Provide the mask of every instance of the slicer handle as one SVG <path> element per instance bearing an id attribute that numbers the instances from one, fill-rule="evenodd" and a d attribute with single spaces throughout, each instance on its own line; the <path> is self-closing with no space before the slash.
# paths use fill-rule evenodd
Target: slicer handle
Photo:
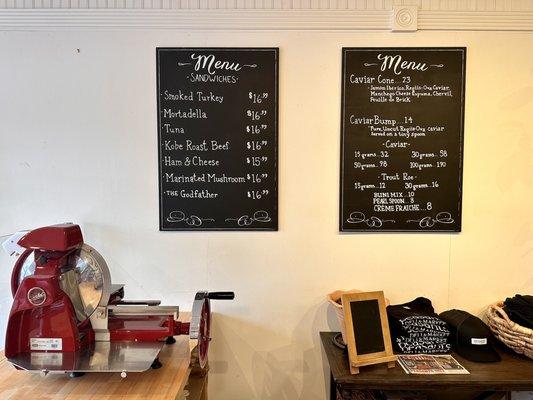
<path id="1" fill-rule="evenodd" d="M 235 296 L 234 292 L 209 292 L 208 294 L 208 298 L 212 300 L 232 300 L 236 297 Z"/>

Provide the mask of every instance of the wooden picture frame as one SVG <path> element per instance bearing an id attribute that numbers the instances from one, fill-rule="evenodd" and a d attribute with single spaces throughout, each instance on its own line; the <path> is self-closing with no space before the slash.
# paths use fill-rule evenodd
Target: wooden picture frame
<path id="1" fill-rule="evenodd" d="M 397 358 L 393 353 L 386 308 L 385 299 L 383 291 L 377 291 L 373 292 L 366 292 L 346 293 L 341 296 L 345 321 L 345 328 L 351 374 L 358 374 L 360 367 L 380 363 L 387 363 L 389 368 L 394 367 Z"/>

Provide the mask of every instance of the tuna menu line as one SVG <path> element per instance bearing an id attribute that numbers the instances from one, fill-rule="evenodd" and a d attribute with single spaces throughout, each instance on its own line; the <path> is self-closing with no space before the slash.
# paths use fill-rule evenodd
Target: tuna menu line
<path id="1" fill-rule="evenodd" d="M 157 48 L 157 79 L 159 172 L 160 230 L 277 230 L 278 222 L 277 192 L 278 80 L 278 48 Z"/>
<path id="2" fill-rule="evenodd" d="M 342 75 L 341 156 L 339 227 L 341 231 L 461 231 L 462 177 L 466 48 L 342 48 Z"/>

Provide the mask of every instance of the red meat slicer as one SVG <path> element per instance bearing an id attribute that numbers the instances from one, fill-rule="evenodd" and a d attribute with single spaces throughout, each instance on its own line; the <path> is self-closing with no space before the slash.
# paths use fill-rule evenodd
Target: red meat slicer
<path id="1" fill-rule="evenodd" d="M 60 224 L 15 234 L 3 244 L 5 249 L 20 254 L 12 271 L 11 286 L 14 299 L 7 327 L 5 349 L 5 356 L 16 368 L 48 374 L 53 372 L 70 373 L 75 376 L 88 372 L 118 372 L 125 378 L 128 372 L 139 372 L 160 367 L 158 355 L 163 346 L 174 342 L 174 335 L 188 334 L 192 340 L 197 341 L 196 345 L 200 367 L 205 368 L 210 338 L 210 300 L 234 299 L 234 292 L 198 292 L 194 299 L 191 322 L 180 322 L 178 318 L 179 308 L 175 306 L 160 306 L 160 301 L 124 301 L 124 285 L 112 285 L 107 263 L 96 250 L 84 243 L 80 226 L 73 224 Z"/>

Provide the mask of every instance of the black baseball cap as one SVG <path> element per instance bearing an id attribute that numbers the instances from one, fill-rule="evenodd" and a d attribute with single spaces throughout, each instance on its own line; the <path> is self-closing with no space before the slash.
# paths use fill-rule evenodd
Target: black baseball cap
<path id="1" fill-rule="evenodd" d="M 440 314 L 439 317 L 446 322 L 450 327 L 452 345 L 458 354 L 468 360 L 476 362 L 496 362 L 501 361 L 501 357 L 496 351 L 491 344 L 492 336 L 491 331 L 481 319 L 465 311 L 453 309 Z"/>

